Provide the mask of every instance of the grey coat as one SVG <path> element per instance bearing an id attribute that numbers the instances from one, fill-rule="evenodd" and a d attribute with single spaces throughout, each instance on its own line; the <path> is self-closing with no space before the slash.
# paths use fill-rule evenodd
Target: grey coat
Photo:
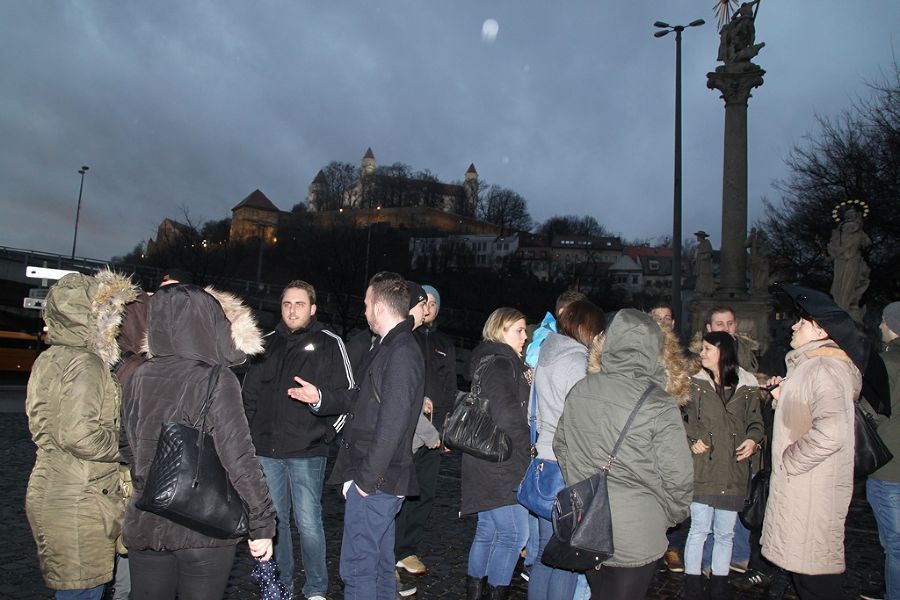
<path id="1" fill-rule="evenodd" d="M 660 558 L 667 548 L 666 529 L 688 517 L 693 485 L 693 464 L 677 402 L 664 391 L 666 376 L 660 357 L 662 335 L 659 327 L 651 317 L 632 309 L 618 311 L 608 328 L 599 372 L 590 374 L 576 385 L 569 394 L 556 432 L 553 447 L 567 482 L 576 482 L 592 476 L 604 465 L 631 411 L 649 384 L 657 384 L 635 417 L 609 473 L 609 494 L 613 523 L 615 555 L 603 564 L 618 567 L 634 567 L 648 564 Z"/>
<path id="2" fill-rule="evenodd" d="M 551 331 L 547 336 L 542 346 L 534 379 L 537 413 L 536 421 L 538 436 L 536 447 L 538 458 L 556 461 L 553 449 L 553 441 L 559 418 L 562 413 L 567 394 L 586 375 L 587 357 L 587 348 L 572 338 Z"/>

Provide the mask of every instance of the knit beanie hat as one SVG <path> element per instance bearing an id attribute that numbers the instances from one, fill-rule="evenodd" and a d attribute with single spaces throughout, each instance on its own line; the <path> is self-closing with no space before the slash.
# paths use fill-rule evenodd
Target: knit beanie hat
<path id="1" fill-rule="evenodd" d="M 434 297 L 437 308 L 440 309 L 441 298 L 439 293 L 433 286 L 429 285 L 423 285 L 422 287 L 424 291 L 428 294 L 432 295 Z"/>
<path id="2" fill-rule="evenodd" d="M 887 305 L 883 310 L 882 316 L 889 329 L 895 333 L 900 334 L 900 301 L 896 301 Z"/>

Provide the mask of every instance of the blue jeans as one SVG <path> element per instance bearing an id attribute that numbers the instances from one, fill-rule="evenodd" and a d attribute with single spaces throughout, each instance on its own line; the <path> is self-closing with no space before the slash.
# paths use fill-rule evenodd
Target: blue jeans
<path id="1" fill-rule="evenodd" d="M 591 592 L 586 576 L 582 572 L 577 575 L 577 583 L 574 595 L 572 600 L 590 600 Z"/>
<path id="2" fill-rule="evenodd" d="M 528 515 L 529 530 L 528 539 L 525 546 L 526 554 L 523 563 L 523 567 L 533 567 L 541 549 L 539 538 L 539 517 L 530 513 Z"/>
<path id="3" fill-rule="evenodd" d="M 738 518 L 735 522 L 731 561 L 731 564 L 738 563 L 749 563 L 751 554 L 750 539 L 750 532 Z M 702 564 L 704 568 L 711 565 L 714 543 L 713 537 L 709 536 L 704 547 Z"/>
<path id="4" fill-rule="evenodd" d="M 704 504 L 691 502 L 691 527 L 688 535 L 684 553 L 685 573 L 691 575 L 700 575 L 703 551 L 703 546 L 710 532 L 714 533 L 714 542 L 712 558 L 712 574 L 721 576 L 728 575 L 731 561 L 735 522 L 737 518 L 737 512 L 717 509 Z"/>
<path id="5" fill-rule="evenodd" d="M 572 600 L 577 585 L 578 573 L 565 570 L 555 569 L 546 565 L 541 562 L 543 551 L 553 533 L 552 521 L 537 517 L 539 525 L 539 546 L 532 569 L 528 586 L 528 600 Z"/>
<path id="6" fill-rule="evenodd" d="M 885 562 L 884 571 L 886 590 L 885 600 L 900 600 L 900 483 L 890 482 L 869 478 L 866 483 L 866 489 L 867 499 L 873 510 L 878 527 L 879 539 L 885 554 Z"/>
<path id="7" fill-rule="evenodd" d="M 306 581 L 302 589 L 303 595 L 307 597 L 318 595 L 325 596 L 328 589 L 328 575 L 326 563 L 326 545 L 322 517 L 321 500 L 327 457 L 273 458 L 259 456 L 259 461 L 264 471 L 269 489 L 277 514 L 277 534 L 274 547 L 274 557 L 280 572 L 280 579 L 289 590 L 293 590 L 294 561 L 292 544 L 290 515 L 292 507 L 299 535 L 303 567 L 306 573 Z"/>
<path id="8" fill-rule="evenodd" d="M 344 600 L 397 600 L 397 585 L 395 577 L 395 518 L 405 498 L 378 491 L 363 497 L 354 483 L 347 491 L 340 561 L 340 575 L 345 585 Z"/>
<path id="9" fill-rule="evenodd" d="M 515 504 L 500 507 L 478 513 L 478 522 L 468 558 L 467 574 L 478 579 L 487 576 L 489 585 L 494 586 L 508 586 L 521 551 L 527 541 L 529 533 L 528 512 L 522 505 Z"/>
<path id="10" fill-rule="evenodd" d="M 103 595 L 105 584 L 100 585 L 92 588 L 67 590 L 57 590 L 55 594 L 56 600 L 100 600 Z"/>

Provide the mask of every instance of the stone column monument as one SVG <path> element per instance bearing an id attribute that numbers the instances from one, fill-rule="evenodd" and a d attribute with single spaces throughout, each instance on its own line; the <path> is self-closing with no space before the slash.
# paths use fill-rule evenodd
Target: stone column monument
<path id="1" fill-rule="evenodd" d="M 702 328 L 707 312 L 713 307 L 727 305 L 733 308 L 738 319 L 740 331 L 756 339 L 764 351 L 770 338 L 768 321 L 771 310 L 768 297 L 758 293 L 751 296 L 747 289 L 747 227 L 748 215 L 747 162 L 747 111 L 752 89 L 762 85 L 765 71 L 751 61 L 766 44 L 755 42 L 755 20 L 760 0 L 754 0 L 742 4 L 727 23 L 720 28 L 720 42 L 717 59 L 723 63 L 707 75 L 707 88 L 720 90 L 725 106 L 721 243 L 720 256 L 720 276 L 718 290 L 710 298 L 698 293 L 691 302 L 692 322 L 695 329 Z"/>
<path id="2" fill-rule="evenodd" d="M 730 21 L 721 28 L 718 60 L 724 63 L 708 75 L 707 87 L 721 91 L 725 106 L 721 249 L 719 293 L 738 298 L 747 292 L 746 275 L 747 264 L 745 244 L 747 233 L 747 111 L 751 90 L 763 84 L 764 70 L 750 61 L 765 44 L 755 44 L 754 5 L 758 5 L 759 0 L 741 5 Z"/>

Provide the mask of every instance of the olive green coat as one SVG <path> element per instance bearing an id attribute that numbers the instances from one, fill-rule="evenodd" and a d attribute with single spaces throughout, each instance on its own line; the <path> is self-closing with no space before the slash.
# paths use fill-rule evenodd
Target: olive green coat
<path id="1" fill-rule="evenodd" d="M 112 579 L 116 540 L 120 531 L 124 507 L 118 472 L 118 445 L 120 389 L 109 369 L 119 356 L 115 339 L 125 302 L 135 297 L 129 280 L 105 270 L 94 277 L 77 274 L 67 275 L 50 289 L 44 311 L 50 348 L 37 358 L 28 383 L 26 409 L 33 440 L 38 448 L 26 495 L 26 514 L 36 543 L 41 570 L 47 586 L 57 590 L 84 589 L 99 585 Z"/>

